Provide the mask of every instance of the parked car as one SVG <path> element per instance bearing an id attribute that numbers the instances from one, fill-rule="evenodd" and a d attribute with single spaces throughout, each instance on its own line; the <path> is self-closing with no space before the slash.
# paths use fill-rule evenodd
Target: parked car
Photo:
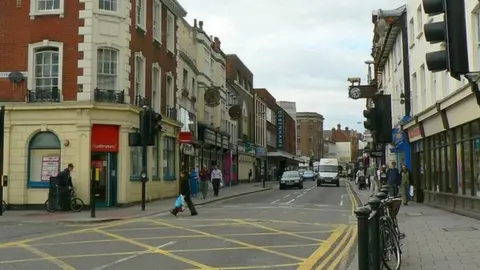
<path id="1" fill-rule="evenodd" d="M 298 187 L 299 189 L 303 189 L 303 179 L 299 171 L 285 171 L 282 176 L 280 180 L 280 187 L 278 187 L 282 190 L 285 189 L 289 187 Z"/>

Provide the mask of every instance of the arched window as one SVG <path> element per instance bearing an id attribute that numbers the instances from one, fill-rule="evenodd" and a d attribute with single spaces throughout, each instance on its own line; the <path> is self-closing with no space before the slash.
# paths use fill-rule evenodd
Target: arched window
<path id="1" fill-rule="evenodd" d="M 30 187 L 48 187 L 50 176 L 56 176 L 60 169 L 61 144 L 57 136 L 51 132 L 41 132 L 32 137 L 29 143 L 28 154 L 28 160 L 27 185 Z"/>

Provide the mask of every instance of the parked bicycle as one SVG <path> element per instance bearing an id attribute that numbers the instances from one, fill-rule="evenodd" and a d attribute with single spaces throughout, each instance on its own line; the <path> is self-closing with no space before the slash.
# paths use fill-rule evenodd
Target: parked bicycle
<path id="1" fill-rule="evenodd" d="M 1 210 L 3 214 L 7 209 L 7 204 L 3 199 L 2 201 L 2 207 Z"/>
<path id="2" fill-rule="evenodd" d="M 77 197 L 76 194 L 74 187 L 70 191 L 70 197 L 68 201 L 67 199 L 67 203 L 69 203 L 69 209 L 74 212 L 81 212 L 85 206 L 83 200 Z M 49 197 L 45 202 L 45 210 L 48 212 L 55 212 L 60 209 L 64 209 L 66 208 L 64 204 L 66 202 L 62 202 L 57 199 L 58 203 L 54 202 L 52 202 Z"/>
<path id="3" fill-rule="evenodd" d="M 401 233 L 399 229 L 397 219 L 396 217 L 400 208 L 402 202 L 401 198 L 389 197 L 381 201 L 381 209 L 383 210 L 383 214 L 380 218 L 380 249 L 382 253 L 382 262 L 386 269 L 391 270 L 399 270 L 401 266 L 401 253 L 400 240 L 404 238 L 404 234 Z"/>

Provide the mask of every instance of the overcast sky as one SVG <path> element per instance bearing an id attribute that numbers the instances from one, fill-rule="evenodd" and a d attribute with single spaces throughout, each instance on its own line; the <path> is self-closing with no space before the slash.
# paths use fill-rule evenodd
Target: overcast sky
<path id="1" fill-rule="evenodd" d="M 297 111 L 316 111 L 325 117 L 324 129 L 329 129 L 340 123 L 344 126 L 363 131 L 363 118 L 362 111 L 366 102 L 347 99 L 348 77 L 359 77 L 366 78 L 367 68 L 363 61 L 370 59 L 373 34 L 373 26 L 371 16 L 373 10 L 382 9 L 394 9 L 404 4 L 405 0 L 370 0 L 366 1 L 350 0 L 297 0 L 293 1 L 281 0 L 244 0 L 240 1 L 222 0 L 179 0 L 180 4 L 188 11 L 187 21 L 193 25 L 193 19 L 204 20 L 204 28 L 208 34 L 220 38 L 224 52 L 237 54 L 254 74 L 254 88 L 266 88 L 278 101 L 285 100 L 297 102 Z"/>

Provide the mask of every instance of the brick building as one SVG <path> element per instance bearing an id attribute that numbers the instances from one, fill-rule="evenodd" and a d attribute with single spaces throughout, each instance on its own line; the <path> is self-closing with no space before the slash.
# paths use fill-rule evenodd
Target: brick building
<path id="1" fill-rule="evenodd" d="M 324 118 L 322 115 L 315 112 L 297 112 L 296 116 L 297 132 L 297 143 L 300 149 L 301 156 L 312 157 L 317 160 L 325 156 L 324 154 L 323 139 L 323 124 Z"/>
<path id="2" fill-rule="evenodd" d="M 75 170 L 72 175 L 79 196 L 87 202 L 91 169 L 98 169 L 100 174 L 98 202 L 103 206 L 123 204 L 140 200 L 140 188 L 141 156 L 138 148 L 128 146 L 128 134 L 138 128 L 138 115 L 141 106 L 150 106 L 163 116 L 162 124 L 165 130 L 157 137 L 156 145 L 148 148 L 147 174 L 149 178 L 147 200 L 177 195 L 178 158 L 176 108 L 175 100 L 176 90 L 177 18 L 186 16 L 186 12 L 176 0 L 164 1 L 139 0 L 133 3 L 120 1 L 114 6 L 111 1 L 77 1 L 53 0 L 51 5 L 44 5 L 42 1 L 5 1 L 0 11 L 0 100 L 6 107 L 5 153 L 4 173 L 9 175 L 9 185 L 6 191 L 6 202 L 15 208 L 43 204 L 48 193 L 48 179 L 69 163 L 75 163 Z"/>
<path id="3" fill-rule="evenodd" d="M 267 89 L 263 88 L 254 89 L 257 96 L 267 104 L 267 110 L 264 112 L 267 124 L 266 125 L 266 133 L 267 149 L 268 163 L 270 168 L 274 167 L 283 172 L 288 165 L 298 165 L 299 160 L 296 156 L 295 129 L 295 121 L 286 111 L 277 104 L 276 100 Z"/>

